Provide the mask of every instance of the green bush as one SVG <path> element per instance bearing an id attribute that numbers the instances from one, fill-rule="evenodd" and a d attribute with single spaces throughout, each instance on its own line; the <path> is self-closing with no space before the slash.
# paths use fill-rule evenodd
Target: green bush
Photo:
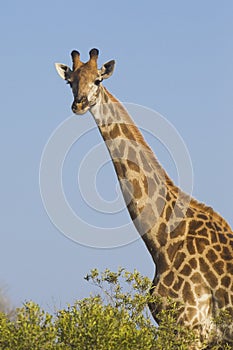
<path id="1" fill-rule="evenodd" d="M 59 350 L 141 350 L 188 350 L 195 341 L 195 336 L 190 330 L 177 324 L 176 320 L 179 307 L 176 303 L 168 300 L 169 308 L 159 314 L 161 320 L 159 328 L 154 324 L 147 306 L 148 302 L 160 302 L 148 293 L 151 283 L 149 279 L 140 275 L 136 270 L 132 273 L 120 268 L 116 273 L 107 270 L 100 274 L 96 269 L 91 271 L 85 278 L 99 289 L 99 294 L 78 301 L 64 309 L 60 310 L 54 315 L 47 313 L 38 305 L 30 301 L 26 303 L 15 311 L 15 317 L 11 320 L 4 311 L 0 313 L 0 350 L 48 350 L 52 349 Z M 216 347 L 210 347 L 215 350 L 226 349 L 232 349 L 227 345 L 216 344 Z M 223 318 L 215 321 L 223 323 Z"/>

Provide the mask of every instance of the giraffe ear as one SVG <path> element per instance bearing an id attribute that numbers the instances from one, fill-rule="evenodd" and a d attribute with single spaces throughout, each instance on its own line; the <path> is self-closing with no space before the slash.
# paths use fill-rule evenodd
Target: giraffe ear
<path id="1" fill-rule="evenodd" d="M 60 77 L 65 80 L 69 81 L 71 72 L 72 72 L 70 68 L 67 65 L 59 63 L 55 63 L 55 67 Z"/>
<path id="2" fill-rule="evenodd" d="M 106 79 L 110 77 L 113 73 L 115 65 L 115 61 L 113 60 L 110 61 L 104 64 L 100 70 L 100 75 L 102 79 Z"/>

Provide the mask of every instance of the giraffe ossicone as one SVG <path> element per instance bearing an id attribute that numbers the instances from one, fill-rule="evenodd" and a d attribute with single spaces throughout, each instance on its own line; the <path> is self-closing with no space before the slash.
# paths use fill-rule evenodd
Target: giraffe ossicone
<path id="1" fill-rule="evenodd" d="M 122 104 L 102 85 L 102 81 L 112 75 L 115 64 L 114 60 L 107 62 L 99 70 L 97 63 L 99 51 L 93 48 L 89 53 L 91 58 L 84 64 L 80 59 L 79 51 L 72 51 L 73 66 L 71 70 L 66 64 L 56 64 L 56 68 L 59 74 L 71 86 L 74 98 L 72 109 L 74 113 L 80 115 L 85 113 L 89 110 L 94 118 L 112 159 L 129 213 L 136 228 L 146 245 L 156 266 L 156 273 L 153 281 L 152 292 L 161 297 L 165 303 L 168 297 L 183 304 L 177 321 L 196 331 L 199 340 L 193 349 L 200 349 L 204 342 L 211 342 L 211 333 L 213 329 L 213 318 L 218 316 L 220 310 L 226 310 L 233 318 L 233 232 L 228 223 L 217 213 L 211 208 L 186 195 L 174 184 L 160 164 Z M 218 332 L 226 341 L 233 342 L 233 322 L 227 330 L 218 325 Z M 150 305 L 153 316 L 159 322 L 157 315 L 159 308 L 154 305 Z"/>

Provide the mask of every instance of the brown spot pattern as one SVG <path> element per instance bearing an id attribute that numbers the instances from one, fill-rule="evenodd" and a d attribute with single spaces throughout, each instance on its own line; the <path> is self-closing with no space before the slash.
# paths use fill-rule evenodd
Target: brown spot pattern
<path id="1" fill-rule="evenodd" d="M 110 137 L 113 139 L 118 138 L 116 137 L 121 136 L 121 134 L 118 124 L 115 124 L 112 129 L 111 131 L 110 129 Z"/>
<path id="2" fill-rule="evenodd" d="M 123 134 L 124 134 L 126 138 L 132 141 L 136 141 L 136 140 L 133 134 L 130 129 L 129 125 L 125 124 L 120 124 L 121 129 Z"/>
<path id="3" fill-rule="evenodd" d="M 127 160 L 128 167 L 132 170 L 137 171 L 135 172 L 140 172 L 140 167 L 134 162 L 130 160 Z"/>
<path id="4" fill-rule="evenodd" d="M 174 275 L 173 271 L 170 271 L 164 278 L 163 282 L 164 280 L 164 282 L 168 287 L 172 285 L 174 279 Z"/>
<path id="5" fill-rule="evenodd" d="M 215 274 L 210 270 L 209 270 L 207 274 L 205 276 L 211 288 L 215 288 L 218 284 L 218 280 Z"/>
<path id="6" fill-rule="evenodd" d="M 133 179 L 132 183 L 133 187 L 133 195 L 135 199 L 138 199 L 142 197 L 142 193 L 139 182 L 137 179 Z"/>
<path id="7" fill-rule="evenodd" d="M 187 248 L 189 255 L 193 255 L 197 253 L 196 252 L 194 244 L 194 238 L 191 237 L 187 239 Z"/>
<path id="8" fill-rule="evenodd" d="M 195 305 L 196 304 L 194 298 L 194 296 L 189 283 L 187 282 L 185 282 L 183 289 L 183 299 L 185 303 L 188 302 L 190 306 L 191 305 Z"/>
<path id="9" fill-rule="evenodd" d="M 151 172 L 152 169 L 147 160 L 143 152 L 141 151 L 138 153 L 140 154 L 141 162 L 145 171 L 147 172 Z"/>
<path id="10" fill-rule="evenodd" d="M 197 260 L 195 258 L 191 258 L 193 259 L 190 259 L 189 263 L 191 267 L 193 270 L 197 268 Z"/>
<path id="11" fill-rule="evenodd" d="M 227 288 L 230 286 L 231 282 L 231 278 L 228 276 L 224 276 L 221 280 L 221 284 Z"/>
<path id="12" fill-rule="evenodd" d="M 200 238 L 195 239 L 196 249 L 197 247 L 197 252 L 200 254 L 202 254 L 204 250 L 205 250 L 209 243 L 209 241 L 207 239 L 203 238 L 200 237 Z"/>
<path id="13" fill-rule="evenodd" d="M 191 272 L 192 271 L 190 266 L 187 264 L 186 263 L 180 272 L 181 274 L 185 276 L 189 276 Z"/>
<path id="14" fill-rule="evenodd" d="M 214 270 L 219 274 L 217 275 L 222 275 L 224 272 L 224 263 L 223 261 L 219 261 L 214 264 L 213 265 Z"/>
<path id="15" fill-rule="evenodd" d="M 214 250 L 212 249 L 211 249 L 207 252 L 206 256 L 210 263 L 211 263 L 215 262 L 218 258 L 218 257 Z"/>

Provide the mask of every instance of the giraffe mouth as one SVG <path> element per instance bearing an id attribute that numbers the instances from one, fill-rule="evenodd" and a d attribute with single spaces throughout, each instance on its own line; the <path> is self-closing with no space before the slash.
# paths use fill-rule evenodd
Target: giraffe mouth
<path id="1" fill-rule="evenodd" d="M 91 108 L 95 105 L 96 105 L 96 102 L 94 98 L 93 101 L 89 101 L 78 103 L 73 102 L 75 103 L 73 103 L 71 108 L 74 114 L 80 115 L 84 114 Z"/>

